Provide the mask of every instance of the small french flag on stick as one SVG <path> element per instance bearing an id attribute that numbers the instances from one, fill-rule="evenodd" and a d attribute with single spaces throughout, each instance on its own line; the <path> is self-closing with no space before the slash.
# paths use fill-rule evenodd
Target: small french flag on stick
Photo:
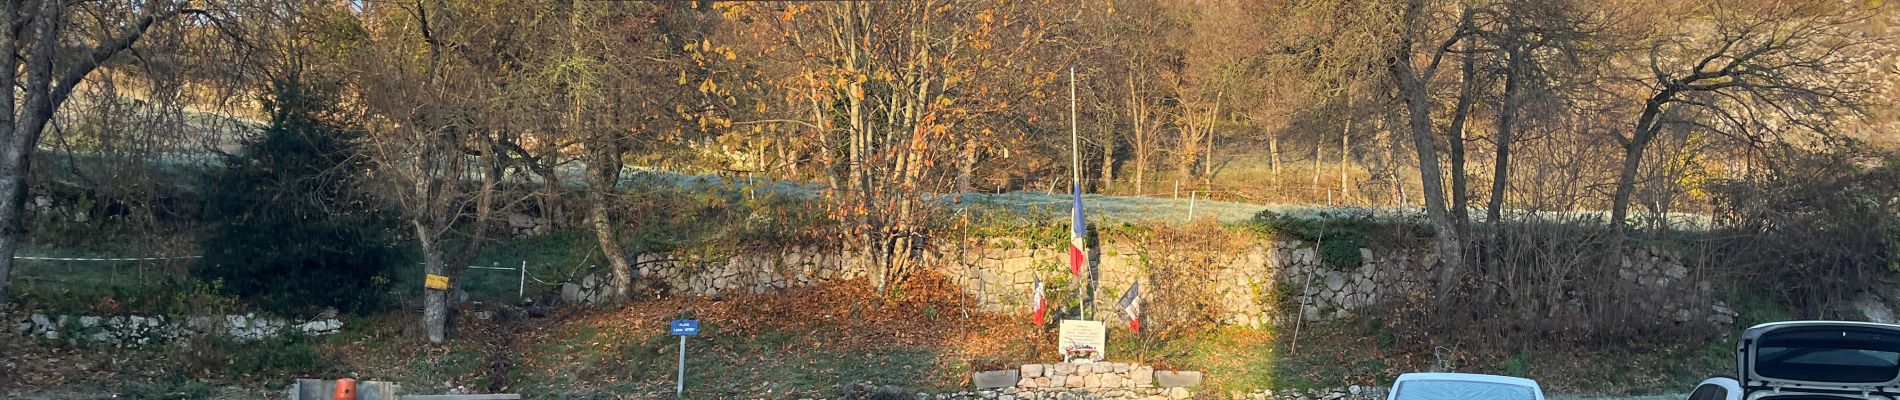
<path id="1" fill-rule="evenodd" d="M 1044 295 L 1044 286 L 1038 275 L 1034 282 L 1032 296 L 1031 306 L 1034 310 L 1033 315 L 1033 321 L 1035 325 L 1040 326 L 1044 324 L 1044 319 L 1047 308 L 1047 302 Z"/>
<path id="2" fill-rule="evenodd" d="M 1130 286 L 1118 302 L 1129 322 L 1131 331 L 1139 332 L 1141 323 L 1140 298 L 1138 281 Z"/>
<path id="3" fill-rule="evenodd" d="M 1080 196 L 1079 185 L 1072 189 L 1073 198 L 1071 240 L 1070 263 L 1073 275 L 1081 278 L 1083 267 L 1087 264 L 1085 248 L 1086 223 L 1084 218 L 1082 200 Z"/>

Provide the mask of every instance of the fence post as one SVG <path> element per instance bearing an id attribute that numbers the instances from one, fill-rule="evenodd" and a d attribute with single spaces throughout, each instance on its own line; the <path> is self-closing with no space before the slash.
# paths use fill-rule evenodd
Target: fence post
<path id="1" fill-rule="evenodd" d="M 523 260 L 519 269 L 518 292 L 518 297 L 525 299 L 525 286 L 527 262 Z"/>
<path id="2" fill-rule="evenodd" d="M 1197 192 L 1192 190 L 1190 193 L 1190 206 L 1188 212 L 1187 222 L 1192 222 L 1194 215 Z"/>

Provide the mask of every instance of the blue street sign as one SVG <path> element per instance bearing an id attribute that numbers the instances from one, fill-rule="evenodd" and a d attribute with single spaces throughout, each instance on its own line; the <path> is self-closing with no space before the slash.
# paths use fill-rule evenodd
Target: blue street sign
<path id="1" fill-rule="evenodd" d="M 695 335 L 699 332 L 698 320 L 675 320 L 671 322 L 671 334 L 680 336 Z"/>

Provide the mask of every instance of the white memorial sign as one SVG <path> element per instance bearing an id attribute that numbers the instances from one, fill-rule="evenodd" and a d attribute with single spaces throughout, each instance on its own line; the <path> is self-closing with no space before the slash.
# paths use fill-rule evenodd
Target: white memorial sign
<path id="1" fill-rule="evenodd" d="M 1100 321 L 1078 320 L 1062 320 L 1059 326 L 1059 348 L 1065 361 L 1081 360 L 1098 361 L 1103 359 L 1105 355 L 1105 330 L 1103 325 Z"/>

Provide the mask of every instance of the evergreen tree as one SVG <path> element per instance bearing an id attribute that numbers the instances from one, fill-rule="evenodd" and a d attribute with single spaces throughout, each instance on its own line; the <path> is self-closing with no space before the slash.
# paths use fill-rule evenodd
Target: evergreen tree
<path id="1" fill-rule="evenodd" d="M 355 139 L 361 135 L 336 110 L 334 86 L 289 80 L 276 81 L 265 105 L 271 112 L 271 123 L 261 136 L 246 144 L 244 151 L 226 158 L 224 167 L 209 178 L 202 216 L 211 228 L 202 243 L 204 257 L 193 270 L 202 279 L 221 280 L 228 293 L 243 297 L 263 309 L 288 314 L 303 314 L 328 305 L 352 312 L 370 311 L 382 303 L 381 289 L 388 284 L 388 270 L 403 258 L 392 244 L 398 232 L 396 220 L 378 210 L 372 196 L 358 187 L 370 165 L 357 151 Z"/>

